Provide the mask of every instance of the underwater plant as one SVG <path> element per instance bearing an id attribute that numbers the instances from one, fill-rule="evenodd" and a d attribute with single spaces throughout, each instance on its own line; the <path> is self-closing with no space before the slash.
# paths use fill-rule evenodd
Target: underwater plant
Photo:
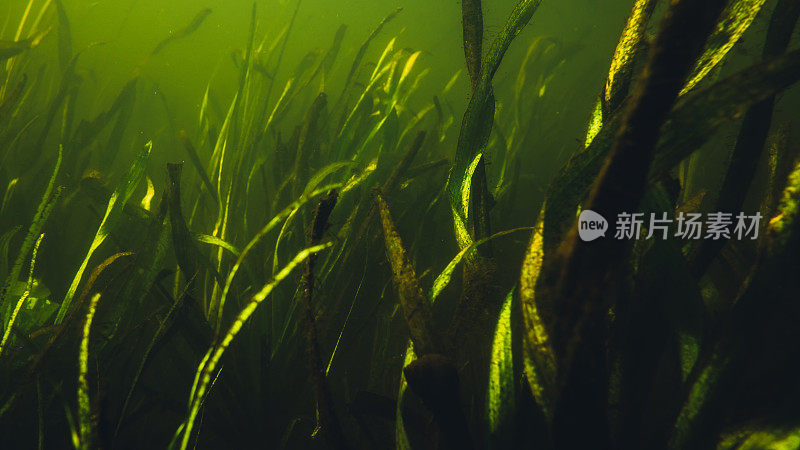
<path id="1" fill-rule="evenodd" d="M 0 10 L 0 168 L 0 448 L 509 448 L 800 448 L 799 384 L 792 369 L 800 351 L 797 328 L 800 256 L 800 164 L 796 132 L 800 52 L 796 46 L 800 2 L 793 0 L 618 0 L 602 7 L 629 11 L 612 30 L 608 55 L 573 31 L 580 16 L 556 9 L 576 6 L 532 0 L 459 2 L 457 65 L 413 37 L 414 13 L 440 10 L 410 0 L 371 19 L 369 31 L 336 22 L 314 32 L 314 48 L 304 47 L 326 5 L 310 1 L 254 2 L 247 10 L 209 5 L 161 4 L 158 15 L 170 32 L 137 29 L 134 49 L 126 48 L 125 35 L 101 43 L 84 22 L 97 11 L 111 11 L 123 25 L 143 14 L 146 6 L 42 0 L 14 1 Z M 196 69 L 192 80 L 173 74 L 212 54 L 212 45 L 234 35 L 242 38 L 223 50 L 213 72 Z M 687 239 L 687 217 L 729 220 Z M 538 18 L 559 15 L 567 40 Z"/>

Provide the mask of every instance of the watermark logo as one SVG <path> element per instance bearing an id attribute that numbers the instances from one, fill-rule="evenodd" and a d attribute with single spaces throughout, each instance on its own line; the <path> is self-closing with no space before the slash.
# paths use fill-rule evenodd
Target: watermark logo
<path id="1" fill-rule="evenodd" d="M 712 240 L 729 239 L 758 239 L 759 227 L 762 216 L 758 211 L 752 215 L 715 212 L 706 214 L 681 212 L 674 218 L 670 218 L 667 213 L 650 213 L 649 217 L 644 213 L 630 213 L 622 212 L 616 217 L 614 238 L 620 240 L 660 239 L 665 240 L 671 237 L 683 240 L 691 240 L 708 239 Z M 609 225 L 604 217 L 592 210 L 585 210 L 580 213 L 578 221 L 578 230 L 580 238 L 584 241 L 592 241 L 600 237 L 605 237 Z"/>
<path id="2" fill-rule="evenodd" d="M 579 216 L 578 223 L 578 230 L 580 238 L 584 241 L 592 241 L 600 237 L 605 237 L 605 234 L 608 228 L 608 221 L 601 215 L 591 210 L 582 210 Z"/>

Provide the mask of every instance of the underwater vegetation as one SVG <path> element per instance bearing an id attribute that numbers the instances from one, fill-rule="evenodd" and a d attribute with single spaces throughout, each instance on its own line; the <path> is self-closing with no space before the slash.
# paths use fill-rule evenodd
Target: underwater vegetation
<path id="1" fill-rule="evenodd" d="M 504 14 L 504 26 L 490 33 L 483 20 L 488 2 L 461 0 L 463 62 L 442 86 L 427 86 L 427 50 L 406 47 L 392 25 L 403 20 L 404 9 L 389 7 L 364 40 L 351 39 L 346 24 L 291 65 L 287 61 L 303 0 L 286 1 L 288 19 L 279 30 L 259 21 L 260 2 L 240 14 L 248 36 L 222 63 L 236 74 L 231 90 L 210 74 L 191 114 L 173 104 L 148 67 L 175 48 L 193 41 L 218 11 L 197 4 L 135 66 L 119 89 L 81 64 L 102 42 L 77 46 L 68 0 L 24 0 L 0 29 L 0 448 L 313 448 L 480 449 L 485 448 L 800 449 L 800 381 L 795 374 L 800 351 L 800 147 L 791 129 L 800 118 L 795 84 L 800 80 L 800 51 L 796 46 L 800 0 L 632 0 L 611 55 L 580 130 L 553 114 L 579 104 L 567 67 L 580 48 L 536 31 L 540 0 L 517 0 Z M 751 239 L 679 239 L 673 224 L 661 239 L 581 239 L 578 217 L 586 210 L 610 219 L 633 212 L 674 217 L 713 212 L 761 214 L 761 230 Z M 560 85 L 574 97 L 549 97 Z M 744 52 L 743 35 L 758 51 Z M 566 134 L 572 147 L 555 145 Z"/>

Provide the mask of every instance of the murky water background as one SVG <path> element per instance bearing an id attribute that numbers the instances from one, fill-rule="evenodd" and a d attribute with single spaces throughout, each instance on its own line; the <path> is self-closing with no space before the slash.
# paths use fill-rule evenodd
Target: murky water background
<path id="1" fill-rule="evenodd" d="M 65 447 L 132 448 L 200 448 L 342 448 L 327 434 L 336 411 L 353 448 L 425 448 L 439 432 L 422 397 L 407 394 L 405 367 L 437 352 L 424 351 L 406 303 L 418 299 L 424 318 L 458 364 L 434 359 L 447 382 L 432 391 L 452 395 L 479 447 L 516 448 L 518 443 L 550 445 L 547 364 L 523 351 L 558 308 L 548 303 L 531 308 L 540 269 L 550 261 L 586 196 L 571 193 L 591 186 L 605 156 L 571 179 L 561 170 L 571 157 L 610 149 L 614 134 L 586 152 L 587 128 L 633 0 L 545 0 L 508 50 L 493 80 L 495 119 L 471 124 L 492 128 L 486 143 L 475 148 L 462 174 L 456 146 L 463 131 L 462 121 L 472 94 L 464 53 L 461 2 L 454 0 L 256 0 L 253 46 L 261 49 L 251 70 L 243 70 L 251 28 L 253 0 L 1 0 L 0 50 L 22 44 L 19 55 L 0 59 L 0 290 L 0 332 L 7 334 L 0 346 L 0 448 Z M 706 273 L 692 274 L 693 243 L 637 243 L 629 258 L 613 266 L 631 286 L 612 300 L 642 297 L 642 320 L 617 319 L 613 308 L 602 318 L 632 334 L 603 341 L 611 362 L 619 354 L 651 366 L 654 378 L 608 379 L 610 397 L 622 390 L 634 406 L 622 419 L 613 398 L 608 415 L 612 427 L 662 418 L 637 402 L 653 401 L 673 415 L 711 344 L 705 341 L 744 284 L 762 246 L 779 253 L 783 246 L 751 242 L 729 244 Z M 696 148 L 669 149 L 691 156 L 650 181 L 660 208 L 673 212 L 714 208 L 746 108 L 727 113 L 711 126 L 704 119 L 716 116 L 699 101 L 685 133 L 709 125 Z M 765 151 L 750 164 L 756 168 L 752 191 L 740 204 L 742 211 L 775 213 L 774 224 L 791 217 L 791 202 L 777 215 L 781 189 L 797 147 L 800 89 L 779 89 Z M 699 85 L 703 90 L 758 62 L 775 0 L 769 0 L 736 45 Z M 483 2 L 484 56 L 500 33 L 516 0 L 487 0 Z M 398 7 L 403 10 L 376 35 L 345 91 L 346 78 L 362 44 L 380 22 Z M 564 200 L 547 205 L 561 229 L 533 232 L 547 193 Z M 641 38 L 642 49 L 653 44 L 666 1 L 662 0 Z M 332 68 L 322 64 L 341 25 L 348 27 Z M 604 112 L 606 132 L 620 123 L 609 120 L 622 109 Z M 182 38 L 167 42 L 195 19 L 201 21 Z M 648 53 L 640 51 L 632 71 L 641 70 Z M 736 0 L 747 7 L 762 8 L 759 0 Z M 753 96 L 773 88 L 768 83 L 753 87 Z M 789 287 L 764 297 L 788 298 Z M 26 26 L 17 37 L 17 24 L 27 13 Z M 795 265 L 777 262 L 770 273 Z"/>

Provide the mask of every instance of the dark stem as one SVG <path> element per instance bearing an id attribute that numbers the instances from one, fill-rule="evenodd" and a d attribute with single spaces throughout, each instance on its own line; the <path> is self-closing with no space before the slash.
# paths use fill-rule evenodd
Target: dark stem
<path id="1" fill-rule="evenodd" d="M 483 31 L 483 20 L 482 9 L 480 0 L 462 0 L 462 15 L 463 41 L 466 63 L 471 82 L 471 87 L 474 92 L 481 76 L 482 51 Z"/>
<path id="2" fill-rule="evenodd" d="M 554 301 L 556 322 L 553 326 L 553 341 L 559 364 L 560 395 L 554 414 L 554 437 L 557 448 L 610 448 L 606 413 L 607 399 L 607 371 L 605 358 L 606 318 L 611 300 L 624 291 L 621 287 L 627 270 L 623 270 L 631 249 L 630 241 L 610 238 L 589 242 L 579 241 L 576 229 L 575 225 L 559 249 L 559 255 L 544 268 L 546 280 L 556 280 Z M 584 206 L 613 221 L 619 213 L 636 211 L 645 191 L 648 173 L 660 131 L 684 84 L 727 2 L 723 0 L 683 1 L 670 3 L 640 80 L 636 85 L 608 157 L 595 182 L 589 199 Z"/>
<path id="3" fill-rule="evenodd" d="M 330 447 L 336 449 L 347 449 L 348 446 L 338 418 L 333 407 L 333 400 L 320 355 L 313 305 L 314 277 L 314 268 L 316 260 L 316 255 L 312 255 L 307 261 L 306 268 L 302 281 L 303 320 L 306 340 L 306 353 L 317 414 L 318 426 L 325 440 Z M 318 203 L 308 235 L 309 245 L 317 245 L 321 242 L 328 224 L 328 220 L 338 198 L 338 191 L 332 189 L 327 196 Z"/>

